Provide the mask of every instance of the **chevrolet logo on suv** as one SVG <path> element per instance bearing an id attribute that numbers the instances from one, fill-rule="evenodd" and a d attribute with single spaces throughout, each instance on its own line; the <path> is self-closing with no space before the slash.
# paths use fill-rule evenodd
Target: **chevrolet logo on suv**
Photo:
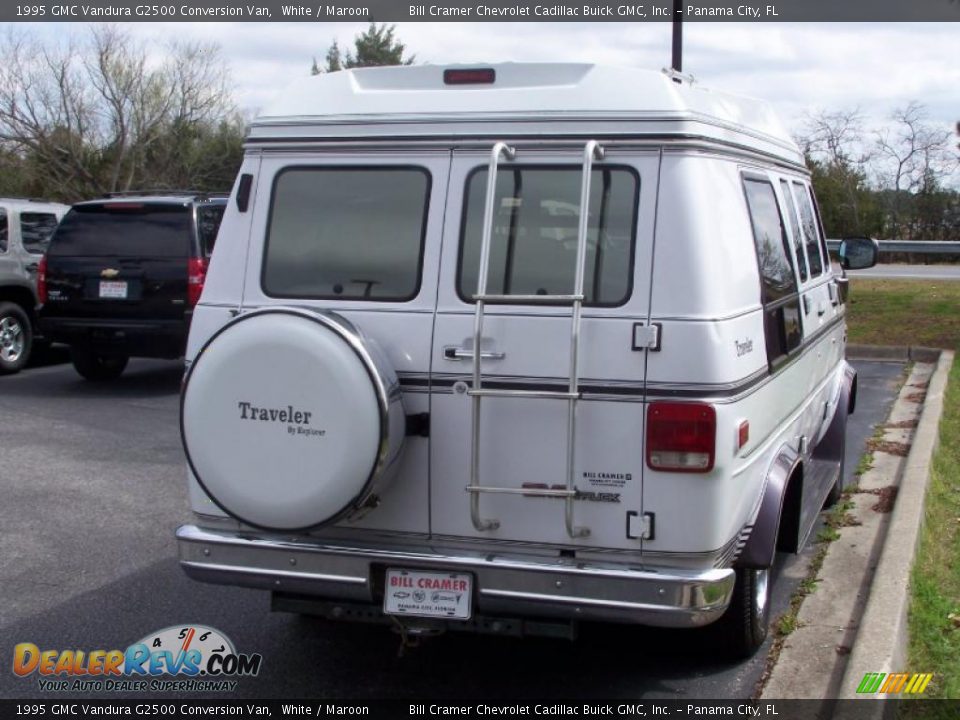
<path id="1" fill-rule="evenodd" d="M 120 274 L 120 270 L 112 268 L 104 268 L 100 274 L 102 278 L 110 279 L 115 278 Z"/>

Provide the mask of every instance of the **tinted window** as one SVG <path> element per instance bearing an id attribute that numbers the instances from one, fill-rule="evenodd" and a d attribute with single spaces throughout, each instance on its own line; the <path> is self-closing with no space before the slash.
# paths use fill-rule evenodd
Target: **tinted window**
<path id="1" fill-rule="evenodd" d="M 794 254 L 801 282 L 807 281 L 808 276 L 807 265 L 803 249 L 803 240 L 801 234 L 800 227 L 795 207 L 791 198 L 789 183 L 785 180 L 780 180 L 781 192 L 784 202 L 786 214 L 789 220 L 794 246 Z"/>
<path id="2" fill-rule="evenodd" d="M 796 294 L 796 282 L 790 262 L 790 251 L 781 216 L 772 184 L 764 180 L 745 178 L 744 185 L 758 258 L 758 262 L 761 278 L 761 291 L 763 304 L 765 341 L 768 363 L 772 369 L 782 363 L 790 351 L 799 346 L 802 338 L 799 303 L 799 298 Z"/>
<path id="3" fill-rule="evenodd" d="M 803 185 L 795 182 L 792 186 L 796 203 L 799 208 L 805 244 L 809 261 L 810 271 L 812 276 L 820 275 L 825 268 L 820 255 L 819 241 L 815 219 L 809 197 Z"/>
<path id="4" fill-rule="evenodd" d="M 513 167 L 498 170 L 487 287 L 490 294 L 572 294 L 574 290 L 582 171 L 575 167 Z M 630 292 L 632 266 L 631 262 L 638 201 L 638 177 L 628 169 L 603 168 L 594 170 L 591 180 L 584 286 L 585 303 L 597 305 L 616 305 L 625 302 Z M 473 172 L 467 182 L 458 285 L 459 294 L 468 301 L 476 293 L 487 178 L 487 170 Z"/>
<path id="5" fill-rule="evenodd" d="M 212 253 L 218 231 L 226 206 L 222 204 L 197 205 L 197 228 L 201 251 L 203 257 L 209 257 Z"/>
<path id="6" fill-rule="evenodd" d="M 410 300 L 418 293 L 430 184 L 429 175 L 422 168 L 292 168 L 282 171 L 275 180 L 267 238 L 262 287 L 270 295 L 335 299 Z"/>
<path id="7" fill-rule="evenodd" d="M 52 235 L 58 224 L 57 218 L 54 214 L 46 213 L 20 213 L 21 244 L 26 251 L 35 254 L 43 254 L 46 250 Z"/>
<path id="8" fill-rule="evenodd" d="M 790 262 L 787 240 L 773 187 L 769 182 L 747 178 L 744 182 L 755 242 L 758 255 L 762 286 L 762 301 L 766 303 L 788 295 L 796 291 L 796 283 Z"/>
<path id="9" fill-rule="evenodd" d="M 49 249 L 49 256 L 176 257 L 188 257 L 191 240 L 191 214 L 188 206 L 151 203 L 107 203 L 103 204 L 75 206 L 64 218 L 57 229 Z"/>
<path id="10" fill-rule="evenodd" d="M 4 209 L 0 209 L 0 253 L 4 253 L 7 251 L 8 241 L 8 225 L 7 214 Z"/>
<path id="11" fill-rule="evenodd" d="M 808 192 L 812 205 L 816 223 L 820 244 L 821 254 L 824 259 L 825 268 L 830 265 L 830 255 L 826 244 L 826 240 L 819 208 L 812 186 L 808 186 Z"/>

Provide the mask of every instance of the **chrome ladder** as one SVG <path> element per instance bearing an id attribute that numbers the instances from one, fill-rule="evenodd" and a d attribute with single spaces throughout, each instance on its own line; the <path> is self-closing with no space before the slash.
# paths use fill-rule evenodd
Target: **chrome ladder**
<path id="1" fill-rule="evenodd" d="M 589 528 L 576 526 L 574 522 L 576 413 L 579 399 L 579 346 L 587 241 L 588 216 L 593 160 L 603 160 L 604 151 L 597 141 L 591 140 L 584 146 L 574 291 L 571 295 L 500 295 L 487 293 L 487 286 L 497 173 L 500 157 L 504 156 L 509 161 L 516 157 L 515 149 L 500 141 L 493 146 L 489 162 L 484 217 L 482 232 L 477 292 L 473 297 L 476 303 L 473 342 L 473 370 L 472 387 L 467 393 L 472 399 L 471 481 L 466 489 L 470 496 L 471 521 L 478 531 L 494 530 L 500 527 L 499 520 L 482 518 L 480 511 L 480 495 L 484 493 L 516 494 L 539 497 L 559 497 L 565 499 L 565 525 L 570 538 L 589 537 Z M 513 488 L 482 485 L 480 481 L 480 438 L 481 402 L 484 397 L 498 397 L 565 400 L 568 404 L 566 468 L 565 489 Z M 571 306 L 569 381 L 567 391 L 531 391 L 482 388 L 481 347 L 485 303 L 562 304 Z"/>

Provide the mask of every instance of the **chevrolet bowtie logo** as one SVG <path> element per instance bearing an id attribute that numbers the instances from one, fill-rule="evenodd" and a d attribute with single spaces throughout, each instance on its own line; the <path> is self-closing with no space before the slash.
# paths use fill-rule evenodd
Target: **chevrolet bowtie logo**
<path id="1" fill-rule="evenodd" d="M 110 279 L 115 278 L 120 274 L 120 270 L 111 268 L 104 268 L 100 274 L 102 278 Z"/>

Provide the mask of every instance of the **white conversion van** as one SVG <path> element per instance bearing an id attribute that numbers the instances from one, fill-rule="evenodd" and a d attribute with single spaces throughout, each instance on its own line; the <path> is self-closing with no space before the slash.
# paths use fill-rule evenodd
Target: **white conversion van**
<path id="1" fill-rule="evenodd" d="M 485 67 L 424 66 L 343 71 L 303 81 L 253 124 L 190 333 L 180 419 L 196 522 L 177 531 L 182 568 L 195 580 L 270 590 L 275 609 L 398 625 L 407 633 L 457 629 L 515 634 L 564 634 L 581 619 L 685 627 L 723 622 L 739 655 L 754 651 L 767 635 L 770 569 L 777 551 L 802 547 L 824 502 L 840 495 L 846 418 L 856 402 L 856 374 L 845 361 L 844 280 L 831 267 L 804 159 L 768 106 L 755 100 L 709 91 L 676 74 L 578 64 L 505 64 Z M 852 267 L 875 263 L 877 247 L 867 239 L 843 247 Z"/>

